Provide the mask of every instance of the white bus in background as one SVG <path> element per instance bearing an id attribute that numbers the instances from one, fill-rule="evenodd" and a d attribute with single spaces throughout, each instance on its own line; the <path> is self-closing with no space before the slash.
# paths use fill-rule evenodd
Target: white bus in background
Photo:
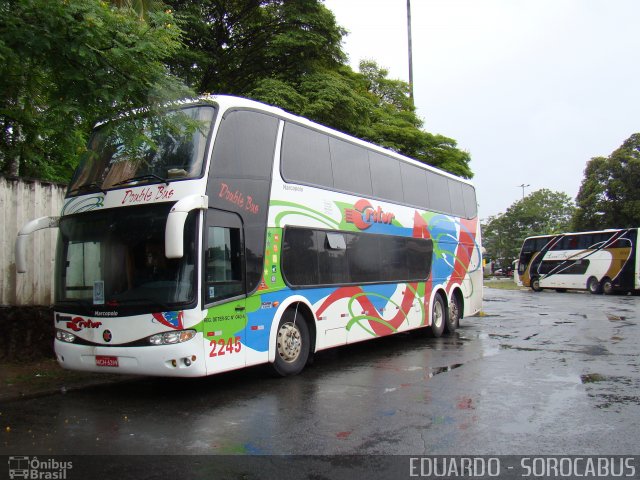
<path id="1" fill-rule="evenodd" d="M 639 228 L 629 228 L 531 237 L 525 239 L 518 261 L 518 276 L 523 285 L 531 287 L 535 292 L 549 287 L 556 290 L 577 289 L 587 290 L 595 294 L 601 293 L 610 294 L 617 292 L 640 292 L 640 258 L 637 251 Z"/>
<path id="2" fill-rule="evenodd" d="M 179 103 L 158 118 L 136 112 L 97 126 L 89 144 L 89 155 L 79 166 L 70 185 L 60 217 L 37 219 L 24 227 L 16 244 L 18 270 L 23 270 L 28 235 L 41 228 L 59 227 L 55 277 L 55 350 L 59 364 L 69 369 L 169 376 L 201 376 L 268 362 L 281 375 L 297 374 L 318 350 L 420 328 L 429 329 L 435 337 L 455 330 L 461 317 L 479 312 L 482 300 L 481 246 L 475 191 L 469 182 L 400 155 L 266 105 L 240 98 L 217 96 Z"/>

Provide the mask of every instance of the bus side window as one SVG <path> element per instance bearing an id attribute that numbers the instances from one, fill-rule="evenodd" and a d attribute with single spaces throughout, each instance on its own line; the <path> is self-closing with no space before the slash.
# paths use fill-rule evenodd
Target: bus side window
<path id="1" fill-rule="evenodd" d="M 239 228 L 235 228 L 215 226 L 209 226 L 207 234 L 205 303 L 209 303 L 239 295 L 244 294 L 244 285 L 242 275 L 241 235 Z"/>

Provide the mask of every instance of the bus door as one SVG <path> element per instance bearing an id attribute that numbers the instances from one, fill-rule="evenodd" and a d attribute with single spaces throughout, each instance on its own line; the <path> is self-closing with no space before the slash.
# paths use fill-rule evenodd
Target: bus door
<path id="1" fill-rule="evenodd" d="M 204 238 L 204 253 L 203 305 L 205 306 L 204 335 L 207 370 L 207 374 L 245 367 L 245 351 L 244 344 L 247 319 L 246 306 L 246 276 L 243 225 L 240 217 L 236 214 L 210 208 L 206 215 Z"/>

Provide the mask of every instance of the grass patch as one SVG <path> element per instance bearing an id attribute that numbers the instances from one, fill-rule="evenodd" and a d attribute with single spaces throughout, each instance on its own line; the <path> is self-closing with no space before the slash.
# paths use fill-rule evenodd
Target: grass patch
<path id="1" fill-rule="evenodd" d="M 502 279 L 500 280 L 485 280 L 483 284 L 485 287 L 490 288 L 505 290 L 519 290 L 523 288 L 518 286 L 513 280 L 507 279 Z"/>

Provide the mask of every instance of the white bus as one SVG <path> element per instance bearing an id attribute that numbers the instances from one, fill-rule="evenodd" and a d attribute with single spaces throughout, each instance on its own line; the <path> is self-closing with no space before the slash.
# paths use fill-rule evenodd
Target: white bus
<path id="1" fill-rule="evenodd" d="M 480 235 L 474 188 L 470 183 L 400 155 L 266 105 L 241 98 L 214 96 L 181 103 L 159 116 L 132 114 L 97 126 L 89 143 L 90 154 L 79 166 L 70 185 L 60 217 L 34 220 L 23 228 L 16 244 L 18 270 L 24 270 L 27 237 L 39 228 L 59 227 L 55 277 L 55 350 L 59 364 L 68 369 L 168 376 L 202 376 L 268 362 L 281 376 L 298 373 L 316 351 L 423 327 L 437 336 L 455 330 L 462 315 L 474 315 L 481 307 L 482 283 Z"/>
<path id="2" fill-rule="evenodd" d="M 557 290 L 576 289 L 587 290 L 595 294 L 601 293 L 610 294 L 617 292 L 638 292 L 640 288 L 640 257 L 637 252 L 639 229 L 629 228 L 531 237 L 524 240 L 518 263 L 518 275 L 523 285 L 531 287 L 535 292 L 549 287 Z"/>

